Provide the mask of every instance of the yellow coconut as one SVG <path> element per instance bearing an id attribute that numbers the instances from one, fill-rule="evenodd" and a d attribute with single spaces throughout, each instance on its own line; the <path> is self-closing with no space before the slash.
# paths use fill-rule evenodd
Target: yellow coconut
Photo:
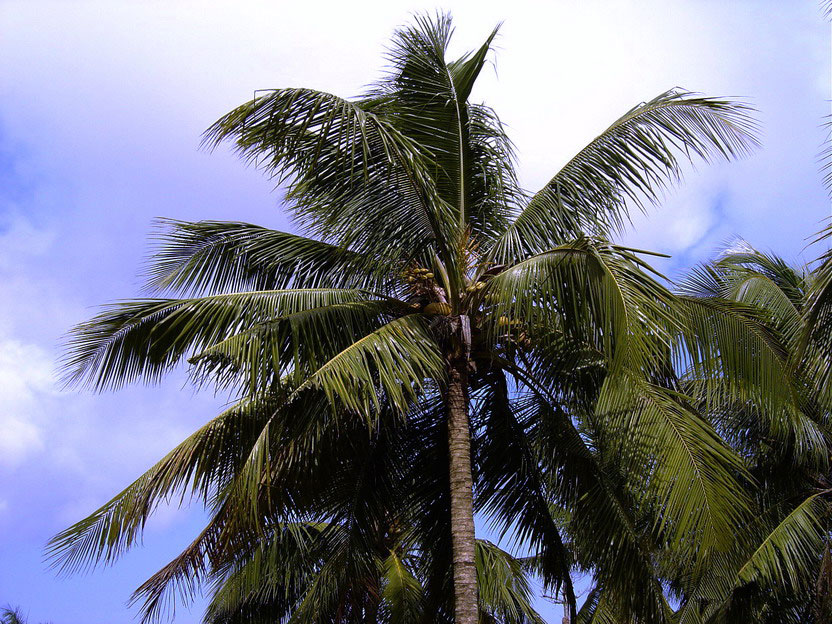
<path id="1" fill-rule="evenodd" d="M 438 315 L 449 315 L 451 312 L 451 308 L 448 303 L 438 302 L 434 302 L 425 306 L 422 310 L 424 314 L 433 316 Z"/>

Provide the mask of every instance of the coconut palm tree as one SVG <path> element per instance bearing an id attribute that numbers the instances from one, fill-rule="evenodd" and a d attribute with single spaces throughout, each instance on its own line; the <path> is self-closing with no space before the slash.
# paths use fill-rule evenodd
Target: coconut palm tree
<path id="1" fill-rule="evenodd" d="M 0 610 L 0 621 L 4 624 L 25 624 L 26 620 L 19 608 L 13 608 L 8 606 Z"/>
<path id="2" fill-rule="evenodd" d="M 28 619 L 19 607 L 5 606 L 7 607 L 0 608 L 0 624 L 27 624 Z"/>
<path id="3" fill-rule="evenodd" d="M 710 301 L 717 305 L 739 305 L 766 330 L 767 339 L 782 352 L 797 400 L 774 413 L 750 396 L 738 401 L 717 387 L 732 380 L 710 376 L 704 379 L 693 371 L 684 379 L 687 394 L 701 399 L 701 410 L 709 416 L 718 431 L 744 459 L 757 484 L 754 504 L 756 513 L 728 551 L 715 560 L 711 571 L 698 585 L 678 584 L 684 600 L 680 621 L 720 623 L 738 621 L 759 623 L 778 622 L 826 622 L 832 620 L 832 523 L 832 482 L 829 475 L 829 462 L 832 457 L 832 432 L 829 427 L 832 401 L 825 372 L 828 363 L 828 336 L 817 329 L 817 296 L 826 279 L 824 263 L 815 272 L 806 267 L 794 268 L 777 256 L 757 251 L 741 242 L 713 262 L 694 271 L 681 287 L 683 295 Z"/>
<path id="4" fill-rule="evenodd" d="M 111 502 L 55 539 L 52 552 L 68 566 L 113 558 L 133 543 L 158 500 L 189 490 L 203 497 L 219 524 L 198 539 L 176 578 L 195 583 L 215 535 L 262 535 L 269 523 L 294 521 L 296 514 L 327 513 L 327 492 L 312 484 L 286 486 L 286 471 L 317 461 L 355 462 L 353 451 L 333 443 L 324 453 L 316 440 L 356 420 L 372 432 L 410 427 L 415 414 L 430 412 L 439 436 L 408 454 L 385 454 L 385 470 L 411 464 L 424 472 L 412 484 L 413 522 L 433 570 L 424 575 L 435 611 L 451 596 L 454 623 L 471 624 L 479 620 L 474 513 L 476 509 L 534 553 L 535 566 L 548 586 L 564 594 L 572 619 L 577 615 L 570 570 L 589 570 L 619 616 L 661 622 L 669 611 L 656 570 L 657 552 L 667 553 L 694 577 L 706 559 L 726 546 L 748 509 L 747 474 L 740 457 L 723 443 L 683 390 L 678 372 L 689 367 L 733 377 L 724 392 L 780 404 L 792 396 L 779 353 L 748 317 L 729 307 L 671 293 L 637 252 L 608 241 L 627 222 L 628 210 L 656 200 L 689 158 L 735 157 L 754 144 L 752 123 L 744 106 L 673 89 L 629 110 L 562 167 L 542 189 L 530 195 L 518 187 L 512 144 L 494 111 L 469 99 L 497 31 L 476 50 L 453 61 L 444 58 L 452 32 L 449 16 L 421 17 L 395 34 L 386 77 L 356 100 L 298 87 L 261 94 L 221 118 L 205 134 L 211 148 L 227 140 L 281 184 L 301 235 L 236 223 L 168 223 L 149 273 L 149 288 L 172 296 L 116 303 L 72 332 L 66 363 L 70 382 L 104 390 L 140 379 L 155 380 L 186 359 L 195 382 L 232 391 L 241 402 L 209 424 Z M 447 589 L 442 571 L 452 570 Z"/>

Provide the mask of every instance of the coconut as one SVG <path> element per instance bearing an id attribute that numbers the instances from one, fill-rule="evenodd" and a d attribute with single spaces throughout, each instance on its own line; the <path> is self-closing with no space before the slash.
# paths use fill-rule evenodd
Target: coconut
<path id="1" fill-rule="evenodd" d="M 451 308 L 448 303 L 440 302 L 434 302 L 425 306 L 422 311 L 424 314 L 433 316 L 438 315 L 443 315 L 448 316 L 451 312 Z"/>

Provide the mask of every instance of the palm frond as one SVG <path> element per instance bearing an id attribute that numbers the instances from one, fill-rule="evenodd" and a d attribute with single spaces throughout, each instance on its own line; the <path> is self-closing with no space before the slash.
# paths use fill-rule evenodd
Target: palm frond
<path id="1" fill-rule="evenodd" d="M 26 624 L 27 620 L 22 611 L 19 607 L 15 608 L 8 606 L 0 609 L 0 624 Z"/>
<path id="2" fill-rule="evenodd" d="M 318 388 L 325 392 L 332 403 L 339 402 L 349 409 L 362 414 L 380 410 L 379 390 L 383 389 L 390 404 L 404 414 L 427 380 L 440 380 L 444 378 L 445 369 L 438 346 L 428 328 L 426 320 L 419 314 L 411 314 L 392 321 L 357 341 L 336 355 L 311 374 L 296 392 L 300 392 L 307 388 Z"/>
<path id="3" fill-rule="evenodd" d="M 481 611 L 491 616 L 495 621 L 510 624 L 541 624 L 545 622 L 532 606 L 532 589 L 522 562 L 487 540 L 478 540 L 476 544 L 476 560 L 479 598 Z"/>
<path id="4" fill-rule="evenodd" d="M 386 259 L 367 256 L 312 239 L 245 223 L 205 221 L 187 222 L 166 219 L 160 221 L 160 232 L 157 237 L 158 242 L 147 268 L 148 286 L 152 291 L 170 291 L 185 295 L 210 294 L 238 291 L 280 290 L 290 288 L 334 288 L 363 289 L 386 293 L 390 289 L 391 263 L 396 263 L 396 256 Z"/>
<path id="5" fill-rule="evenodd" d="M 741 482 L 750 479 L 741 460 L 720 438 L 706 420 L 693 410 L 684 396 L 666 389 L 644 383 L 630 376 L 607 377 L 598 405 L 599 416 L 610 424 L 606 425 L 614 435 L 613 448 L 619 449 L 619 460 L 626 468 L 627 478 L 641 485 L 640 489 L 658 500 L 661 510 L 656 516 L 658 531 L 672 536 L 674 543 L 687 545 L 691 555 L 703 557 L 712 549 L 726 546 L 743 519 L 750 511 L 750 502 Z"/>
<path id="6" fill-rule="evenodd" d="M 264 397 L 244 400 L 218 415 L 182 442 L 138 479 L 91 515 L 56 535 L 47 545 L 47 557 L 63 571 L 70 571 L 98 564 L 112 564 L 118 556 L 138 543 L 147 520 L 160 503 L 172 501 L 179 495 L 181 504 L 189 491 L 207 503 L 216 485 L 230 482 L 248 448 L 257 440 L 279 403 L 273 398 Z"/>
<path id="7" fill-rule="evenodd" d="M 543 581 L 546 588 L 556 592 L 563 590 L 574 611 L 575 599 L 570 572 L 573 563 L 571 554 L 564 545 L 561 534 L 564 529 L 558 523 L 551 506 L 554 494 L 547 485 L 541 463 L 552 458 L 541 459 L 526 429 L 519 420 L 511 401 L 505 377 L 500 373 L 491 382 L 487 391 L 480 401 L 480 413 L 477 418 L 480 433 L 475 441 L 476 459 L 479 466 L 477 484 L 478 508 L 487 514 L 503 533 L 511 532 L 514 540 L 535 552 L 534 569 Z M 528 413 L 521 412 L 520 417 L 528 417 Z"/>
<path id="8" fill-rule="evenodd" d="M 101 314 L 73 329 L 68 340 L 63 365 L 66 372 L 65 382 L 70 385 L 87 385 L 96 390 L 115 388 L 141 378 L 154 382 L 188 355 L 195 355 L 239 332 L 250 328 L 254 325 L 323 306 L 379 299 L 361 291 L 337 289 L 289 289 L 285 290 L 244 292 L 187 299 L 146 299 L 110 304 Z"/>
<path id="9" fill-rule="evenodd" d="M 638 105 L 616 121 L 562 168 L 542 190 L 535 194 L 497 244 L 493 256 L 495 262 L 505 263 L 518 260 L 552 247 L 583 233 L 605 234 L 621 228 L 628 219 L 628 203 L 641 207 L 645 201 L 657 202 L 661 188 L 681 177 L 682 167 L 680 156 L 687 160 L 698 158 L 708 161 L 718 156 L 729 158 L 743 155 L 756 145 L 755 128 L 747 106 L 725 100 L 703 97 L 678 89 L 672 89 L 647 102 Z"/>
<path id="10" fill-rule="evenodd" d="M 394 551 L 390 551 L 389 556 L 384 560 L 383 569 L 384 586 L 382 597 L 389 612 L 389 624 L 406 624 L 419 622 L 422 617 L 423 588 L 420 582 Z"/>
<path id="11" fill-rule="evenodd" d="M 281 621 L 290 614 L 302 597 L 305 590 L 314 577 L 315 571 L 326 548 L 322 533 L 327 525 L 308 522 L 298 522 L 279 525 L 269 532 L 268 538 L 260 542 L 248 556 L 218 567 L 215 573 L 216 589 L 213 593 L 204 618 L 206 622 L 225 622 L 232 614 L 239 613 L 251 615 L 258 610 L 266 611 L 273 620 Z"/>
<path id="12" fill-rule="evenodd" d="M 820 558 L 823 544 L 828 532 L 829 502 L 825 499 L 832 490 L 825 490 L 814 493 L 799 504 L 769 533 L 739 571 L 737 577 L 740 582 L 748 583 L 754 581 L 765 583 L 769 586 L 776 587 L 798 588 L 808 582 L 804 571 L 814 568 Z"/>
<path id="13" fill-rule="evenodd" d="M 439 238 L 442 215 L 419 147 L 379 113 L 379 99 L 370 97 L 354 101 L 308 89 L 278 89 L 256 98 L 225 115 L 205 132 L 205 143 L 213 148 L 224 140 L 233 140 L 239 153 L 288 185 L 288 198 L 295 217 L 311 232 L 342 247 L 370 255 L 411 257 Z"/>
<path id="14" fill-rule="evenodd" d="M 664 359 L 677 322 L 670 314 L 672 297 L 667 290 L 643 271 L 640 261 L 631 254 L 600 241 L 580 239 L 538 254 L 505 269 L 487 283 L 482 295 L 489 311 L 486 327 L 493 340 L 506 333 L 505 324 L 517 323 L 516 334 L 529 325 L 558 328 L 566 339 L 595 348 L 605 359 L 611 370 L 625 365 L 647 372 Z"/>

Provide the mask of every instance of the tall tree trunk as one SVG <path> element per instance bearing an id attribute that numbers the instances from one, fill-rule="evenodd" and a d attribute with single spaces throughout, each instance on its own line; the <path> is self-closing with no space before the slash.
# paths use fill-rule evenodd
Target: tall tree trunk
<path id="1" fill-rule="evenodd" d="M 471 466 L 471 446 L 468 407 L 468 381 L 467 360 L 458 360 L 449 367 L 449 382 L 447 393 L 450 490 L 450 502 L 453 568 L 455 624 L 478 624 L 478 604 L 475 559 L 475 536 L 473 510 L 473 484 Z"/>

